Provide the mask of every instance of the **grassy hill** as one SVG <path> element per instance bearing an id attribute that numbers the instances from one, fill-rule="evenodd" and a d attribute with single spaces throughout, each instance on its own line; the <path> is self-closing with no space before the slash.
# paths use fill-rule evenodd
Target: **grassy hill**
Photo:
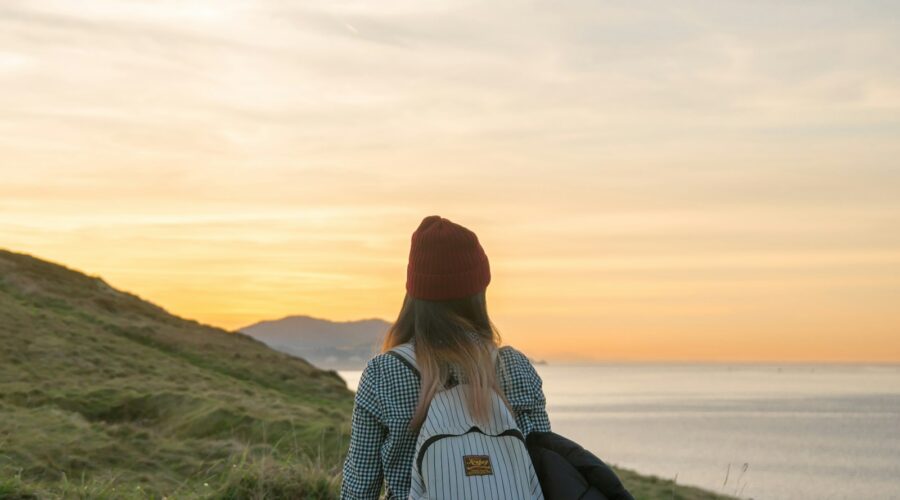
<path id="1" fill-rule="evenodd" d="M 175 316 L 141 298 L 112 288 L 102 280 L 22 254 L 0 251 L 0 499 L 49 498 L 334 498 L 339 486 L 340 461 L 347 445 L 352 394 L 334 371 L 321 371 L 302 360 L 272 350 L 256 340 Z M 622 471 L 623 479 L 639 498 L 714 499 L 714 495 Z"/>
<path id="2" fill-rule="evenodd" d="M 179 318 L 133 295 L 113 289 L 102 280 L 21 254 L 0 251 L 0 479 L 0 498 L 7 491 L 31 492 L 39 496 L 77 495 L 83 491 L 85 496 L 225 496 L 264 488 L 253 475 L 271 474 L 272 488 L 321 488 L 328 490 L 347 439 L 347 416 L 352 406 L 352 394 L 335 372 L 322 371 L 301 360 L 272 350 L 248 337 Z"/>

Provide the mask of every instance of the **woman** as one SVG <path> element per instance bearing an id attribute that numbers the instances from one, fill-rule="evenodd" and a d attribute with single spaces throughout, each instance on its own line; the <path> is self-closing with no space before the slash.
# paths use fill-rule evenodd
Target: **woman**
<path id="1" fill-rule="evenodd" d="M 412 236 L 406 283 L 407 293 L 397 320 L 388 331 L 380 354 L 370 360 L 362 373 L 353 409 L 350 448 L 343 468 L 342 499 L 353 500 L 377 499 L 384 484 L 387 498 L 408 498 L 418 429 L 426 417 L 429 405 L 437 392 L 458 382 L 467 382 L 467 408 L 474 417 L 484 418 L 494 390 L 499 392 L 513 412 L 516 424 L 522 434 L 550 431 L 541 380 L 528 359 L 512 347 L 498 348 L 499 336 L 487 313 L 484 291 L 491 280 L 487 257 L 475 233 L 438 215 L 424 218 Z M 399 358 L 387 352 L 406 343 L 413 345 L 420 376 Z"/>

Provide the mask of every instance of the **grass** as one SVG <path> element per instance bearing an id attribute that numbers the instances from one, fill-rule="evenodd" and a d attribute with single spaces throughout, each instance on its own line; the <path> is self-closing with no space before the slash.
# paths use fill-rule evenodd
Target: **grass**
<path id="1" fill-rule="evenodd" d="M 210 470 L 163 492 L 150 486 L 127 481 L 113 475 L 90 477 L 83 475 L 74 478 L 63 473 L 58 480 L 52 482 L 26 483 L 18 473 L 0 479 L 0 499 L 78 498 L 83 499 L 211 498 L 232 500 L 245 499 L 332 499 L 339 495 L 340 477 L 333 468 L 305 460 L 276 459 L 263 453 L 251 457 L 246 454 L 238 454 L 214 470 Z"/>
<path id="2" fill-rule="evenodd" d="M 335 372 L 319 370 L 303 360 L 279 353 L 248 337 L 178 317 L 134 295 L 114 289 L 101 280 L 30 256 L 0 250 L 0 403 L 0 500 L 69 498 L 116 499 L 208 498 L 213 499 L 327 499 L 339 496 L 340 466 L 348 441 L 352 394 Z M 622 479 L 638 499 L 710 499 L 723 497 L 622 470 Z"/>
<path id="3" fill-rule="evenodd" d="M 675 480 L 664 479 L 653 476 L 646 476 L 627 469 L 615 468 L 620 478 L 636 499 L 661 500 L 727 500 L 735 498 L 730 496 L 712 492 L 699 488 L 677 484 Z"/>

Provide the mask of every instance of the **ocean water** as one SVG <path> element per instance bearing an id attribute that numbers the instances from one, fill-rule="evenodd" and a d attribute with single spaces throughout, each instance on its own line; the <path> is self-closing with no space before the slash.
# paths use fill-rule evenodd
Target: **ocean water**
<path id="1" fill-rule="evenodd" d="M 692 485 L 745 498 L 781 500 L 812 499 L 900 499 L 900 365 L 754 365 L 598 364 L 580 365 L 553 364 L 536 366 L 543 380 L 553 430 L 582 444 L 607 462 Z M 351 388 L 357 387 L 358 372 L 341 372 Z"/>

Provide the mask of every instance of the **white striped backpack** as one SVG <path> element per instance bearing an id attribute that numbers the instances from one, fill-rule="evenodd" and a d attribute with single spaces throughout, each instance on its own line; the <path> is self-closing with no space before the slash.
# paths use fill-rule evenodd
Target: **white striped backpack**
<path id="1" fill-rule="evenodd" d="M 417 439 L 411 477 L 410 500 L 494 500 L 544 500 L 540 484 L 526 447 L 524 437 L 511 412 L 497 393 L 493 391 L 490 418 L 486 425 L 479 425 L 471 416 L 464 398 L 464 384 L 460 383 L 448 389 L 438 391 L 431 402 Z M 408 343 L 396 347 L 388 352 L 400 360 L 420 378 L 413 345 Z"/>

